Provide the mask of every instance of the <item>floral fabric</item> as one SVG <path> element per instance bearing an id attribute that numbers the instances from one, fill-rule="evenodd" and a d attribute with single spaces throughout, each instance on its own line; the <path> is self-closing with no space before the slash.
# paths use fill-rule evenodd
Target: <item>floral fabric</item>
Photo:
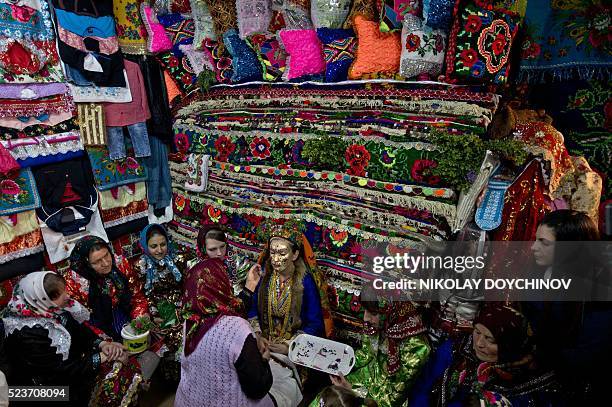
<path id="1" fill-rule="evenodd" d="M 148 178 L 145 167 L 137 159 L 130 157 L 120 160 L 111 160 L 107 147 L 101 146 L 91 147 L 87 147 L 87 151 L 93 171 L 94 179 L 99 190 L 106 190 L 115 187 L 132 183 L 144 181 Z"/>
<path id="2" fill-rule="evenodd" d="M 527 36 L 522 45 L 520 74 L 531 82 L 538 82 L 547 77 L 569 80 L 577 74 L 582 79 L 591 79 L 610 72 L 612 52 L 612 37 L 610 31 L 612 15 L 612 6 L 609 2 L 589 1 L 583 0 L 567 1 L 549 0 L 551 1 L 528 2 L 526 16 Z"/>
<path id="3" fill-rule="evenodd" d="M 195 73 L 189 61 L 188 56 L 177 49 L 173 49 L 173 50 L 157 55 L 157 59 L 165 72 L 170 76 L 178 88 L 182 97 L 189 94 L 196 89 L 196 78 Z"/>
<path id="4" fill-rule="evenodd" d="M 113 0 L 113 8 L 116 25 L 117 35 L 120 47 L 124 53 L 141 55 L 146 53 L 146 46 L 147 34 L 140 12 L 140 7 L 144 0 Z"/>
<path id="5" fill-rule="evenodd" d="M 13 214 L 40 207 L 40 198 L 37 191 L 35 181 L 32 173 L 29 168 L 24 168 L 17 172 L 13 172 L 6 175 L 0 175 L 0 216 Z"/>
<path id="6" fill-rule="evenodd" d="M 485 4 L 480 0 L 460 0 L 455 7 L 455 18 L 452 30 L 449 36 L 450 40 L 447 55 L 447 68 L 446 72 L 448 79 L 454 82 L 471 83 L 492 83 L 500 85 L 506 83 L 509 73 L 509 66 L 510 50 L 515 36 L 518 31 L 518 16 L 505 10 L 493 8 Z"/>
<path id="7" fill-rule="evenodd" d="M 21 39 L 6 37 L 0 35 L 0 83 L 33 83 L 64 82 L 65 80 L 59 65 L 59 58 L 54 40 L 34 41 L 25 38 Z"/>
<path id="8" fill-rule="evenodd" d="M 215 31 L 212 17 L 204 0 L 191 0 L 192 14 L 195 26 L 194 41 L 194 50 L 202 50 L 204 40 L 208 38 L 215 41 L 217 38 Z"/>
<path id="9" fill-rule="evenodd" d="M 411 78 L 421 74 L 428 74 L 433 77 L 441 73 L 444 60 L 444 54 L 446 42 L 446 34 L 441 30 L 433 30 L 423 24 L 421 19 L 412 15 L 406 15 L 402 32 L 402 48 L 400 66 L 400 74 L 407 78 Z"/>
<path id="10" fill-rule="evenodd" d="M 226 84 L 231 82 L 231 78 L 233 75 L 233 70 L 231 57 L 227 51 L 222 45 L 222 43 L 208 38 L 206 38 L 203 43 L 203 48 L 214 68 L 214 71 L 216 75 L 217 82 Z"/>

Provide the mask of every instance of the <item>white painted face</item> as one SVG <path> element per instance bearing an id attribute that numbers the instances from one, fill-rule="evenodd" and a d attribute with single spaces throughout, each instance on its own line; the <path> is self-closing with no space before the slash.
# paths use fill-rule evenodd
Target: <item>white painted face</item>
<path id="1" fill-rule="evenodd" d="M 554 229 L 546 225 L 540 225 L 537 229 L 535 242 L 531 245 L 531 250 L 537 265 L 545 267 L 552 266 L 554 261 L 556 235 Z"/>
<path id="2" fill-rule="evenodd" d="M 270 258 L 273 270 L 278 273 L 285 271 L 294 267 L 293 263 L 299 256 L 299 251 L 293 251 L 291 242 L 283 238 L 273 238 L 270 242 Z"/>

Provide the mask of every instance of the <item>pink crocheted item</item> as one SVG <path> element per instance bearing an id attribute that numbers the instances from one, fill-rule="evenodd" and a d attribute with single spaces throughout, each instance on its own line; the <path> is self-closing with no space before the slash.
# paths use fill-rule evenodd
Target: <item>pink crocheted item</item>
<path id="1" fill-rule="evenodd" d="M 142 2 L 141 7 L 141 15 L 148 34 L 147 43 L 147 50 L 152 53 L 157 53 L 169 50 L 172 48 L 172 42 L 168 37 L 163 26 L 158 21 L 154 10 L 148 5 Z"/>
<path id="2" fill-rule="evenodd" d="M 287 62 L 288 68 L 283 76 L 283 80 L 289 80 L 308 75 L 318 74 L 325 71 L 325 63 L 322 51 L 322 45 L 318 38 L 315 30 L 282 30 L 279 35 L 286 51 L 289 56 Z"/>

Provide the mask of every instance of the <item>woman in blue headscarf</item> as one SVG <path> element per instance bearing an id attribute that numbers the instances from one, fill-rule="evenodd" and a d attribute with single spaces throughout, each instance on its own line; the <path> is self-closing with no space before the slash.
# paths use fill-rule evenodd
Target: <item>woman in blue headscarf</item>
<path id="1" fill-rule="evenodd" d="M 162 362 L 162 369 L 167 379 L 178 381 L 180 377 L 180 366 L 177 358 L 178 350 L 182 340 L 182 322 L 179 311 L 181 307 L 182 285 L 183 278 L 179 263 L 174 248 L 164 227 L 158 224 L 150 224 L 143 229 L 140 236 L 140 244 L 144 252 L 138 263 L 138 267 L 143 279 L 144 293 L 149 303 L 152 320 L 161 328 L 159 332 L 163 338 L 164 343 L 168 350 Z"/>

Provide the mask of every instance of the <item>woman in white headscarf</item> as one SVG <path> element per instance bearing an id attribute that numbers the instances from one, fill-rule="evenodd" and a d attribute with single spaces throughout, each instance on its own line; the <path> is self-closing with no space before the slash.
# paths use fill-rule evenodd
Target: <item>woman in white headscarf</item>
<path id="1" fill-rule="evenodd" d="M 6 346 L 13 369 L 10 385 L 69 386 L 70 405 L 85 405 L 91 400 L 102 401 L 107 405 L 117 405 L 122 401 L 128 403 L 136 398 L 136 393 L 141 377 L 137 367 L 130 362 L 122 345 L 111 341 L 98 330 L 92 327 L 86 322 L 89 318 L 90 314 L 81 304 L 69 298 L 66 292 L 66 283 L 62 277 L 52 272 L 43 271 L 27 274 L 14 288 L 12 298 L 4 311 L 3 318 L 7 337 Z M 100 383 L 119 379 L 121 391 L 108 395 Z"/>

